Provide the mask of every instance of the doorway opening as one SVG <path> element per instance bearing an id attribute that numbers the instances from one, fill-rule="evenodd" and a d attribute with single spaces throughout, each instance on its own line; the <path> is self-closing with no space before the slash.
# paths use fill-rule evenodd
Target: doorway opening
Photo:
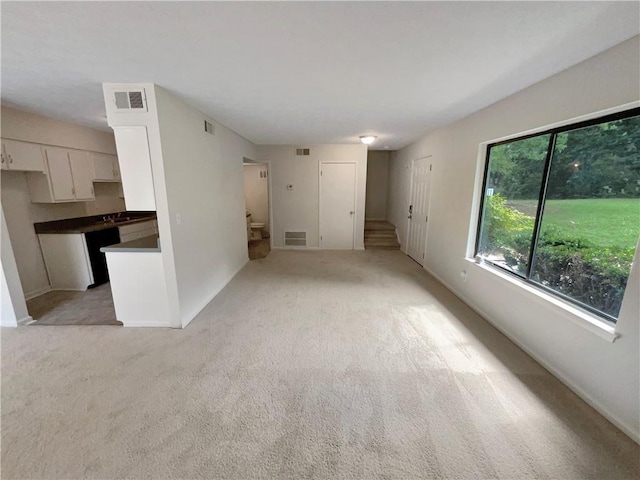
<path id="1" fill-rule="evenodd" d="M 389 166 L 391 155 L 390 150 L 369 150 L 367 157 L 367 170 L 365 216 L 364 245 L 366 250 L 399 250 L 400 248 L 395 225 L 388 220 L 388 198 Z"/>
<path id="2" fill-rule="evenodd" d="M 271 249 L 270 240 L 271 224 L 270 220 L 269 189 L 269 164 L 250 161 L 246 159 L 243 164 L 244 174 L 244 185 L 247 233 L 248 255 L 250 260 L 256 260 L 267 257 Z"/>

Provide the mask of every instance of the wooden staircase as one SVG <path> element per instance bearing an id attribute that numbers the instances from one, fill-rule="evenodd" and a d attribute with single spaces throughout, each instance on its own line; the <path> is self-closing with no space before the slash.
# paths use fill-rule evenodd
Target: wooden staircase
<path id="1" fill-rule="evenodd" d="M 400 248 L 395 231 L 395 226 L 389 222 L 385 221 L 365 221 L 364 242 L 365 249 L 370 250 L 399 250 Z"/>

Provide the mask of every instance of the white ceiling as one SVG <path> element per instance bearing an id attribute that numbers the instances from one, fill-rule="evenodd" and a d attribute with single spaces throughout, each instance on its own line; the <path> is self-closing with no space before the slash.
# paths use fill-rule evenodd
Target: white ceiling
<path id="1" fill-rule="evenodd" d="M 432 129 L 454 121 L 640 33 L 640 4 L 636 2 L 304 2 L 300 3 L 188 2 L 105 2 L 39 3 L 2 1 L 2 100 L 3 104 L 94 127 L 107 128 L 101 89 L 101 82 L 152 82 L 160 85 L 257 144 L 356 143 L 358 135 L 371 132 L 379 137 L 373 148 L 399 149 Z"/>

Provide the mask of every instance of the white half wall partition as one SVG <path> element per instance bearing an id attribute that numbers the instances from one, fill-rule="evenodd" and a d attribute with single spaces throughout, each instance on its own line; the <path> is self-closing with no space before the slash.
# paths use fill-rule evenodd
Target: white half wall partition
<path id="1" fill-rule="evenodd" d="M 243 157 L 256 158 L 257 153 L 255 145 L 184 102 L 176 96 L 154 84 L 104 84 L 105 101 L 110 126 L 114 128 L 138 126 L 146 127 L 153 188 L 143 189 L 152 195 L 156 210 L 170 323 L 173 328 L 184 328 L 248 261 L 247 251 L 243 177 Z M 114 92 L 134 92 L 131 102 L 121 95 L 120 108 Z M 122 171 L 123 177 L 128 172 L 147 170 L 124 167 Z M 148 186 L 148 172 L 143 182 Z M 135 92 L 143 92 L 139 97 Z"/>
<path id="2" fill-rule="evenodd" d="M 540 298 L 523 288 L 515 288 L 501 276 L 467 260 L 469 239 L 474 237 L 477 214 L 482 157 L 479 144 L 639 101 L 640 94 L 640 37 L 635 37 L 573 67 L 551 77 L 447 127 L 428 134 L 416 142 L 393 154 L 390 167 L 389 219 L 397 225 L 402 244 L 406 243 L 406 217 L 410 177 L 409 165 L 412 160 L 432 154 L 433 164 L 430 222 L 424 267 L 473 308 L 530 354 L 585 400 L 637 441 L 640 440 L 640 321 L 640 265 L 637 251 L 615 332 L 619 337 L 613 343 L 585 327 L 585 321 L 568 311 Z"/>
<path id="3" fill-rule="evenodd" d="M 291 145 L 275 146 L 259 146 L 258 161 L 270 163 L 272 211 L 271 228 L 272 245 L 276 248 L 284 248 L 284 231 L 305 231 L 307 235 L 307 248 L 320 248 L 319 211 L 319 188 L 320 162 L 356 163 L 356 201 L 354 250 L 364 250 L 364 227 L 367 171 L 367 146 L 355 145 L 312 145 L 303 147 L 309 149 L 309 155 L 297 155 L 296 150 L 302 148 Z"/>

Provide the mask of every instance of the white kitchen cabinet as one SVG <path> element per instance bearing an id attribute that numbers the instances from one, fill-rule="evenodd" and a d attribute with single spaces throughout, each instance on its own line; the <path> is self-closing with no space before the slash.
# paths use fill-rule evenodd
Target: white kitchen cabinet
<path id="1" fill-rule="evenodd" d="M 158 234 L 157 221 L 153 219 L 152 221 L 144 222 L 128 225 L 119 226 L 120 242 L 126 242 L 153 235 Z"/>
<path id="2" fill-rule="evenodd" d="M 38 234 L 47 272 L 53 290 L 76 290 L 83 291 L 94 282 L 85 235 L 81 233 L 75 234 Z"/>
<path id="3" fill-rule="evenodd" d="M 127 210 L 150 211 L 156 211 L 155 195 L 147 130 L 145 126 L 132 126 L 124 127 L 118 126 L 113 128 L 121 173 L 125 202 Z"/>
<path id="4" fill-rule="evenodd" d="M 75 199 L 78 201 L 86 201 L 95 199 L 93 184 L 93 169 L 88 152 L 76 150 L 69 150 L 69 160 L 74 188 Z"/>
<path id="5" fill-rule="evenodd" d="M 27 171 L 44 172 L 44 165 L 43 154 L 41 145 L 25 142 L 7 139 L 2 139 L 1 166 L 2 170 Z"/>
<path id="6" fill-rule="evenodd" d="M 118 182 L 121 180 L 118 160 L 117 156 L 113 155 L 92 152 L 91 154 L 94 171 L 93 181 L 98 182 Z"/>
<path id="7" fill-rule="evenodd" d="M 45 159 L 45 169 L 43 173 L 27 173 L 27 179 L 32 203 L 50 203 L 84 201 L 95 200 L 92 180 L 93 176 L 93 169 L 87 152 L 56 147 L 44 146 L 43 150 Z"/>

